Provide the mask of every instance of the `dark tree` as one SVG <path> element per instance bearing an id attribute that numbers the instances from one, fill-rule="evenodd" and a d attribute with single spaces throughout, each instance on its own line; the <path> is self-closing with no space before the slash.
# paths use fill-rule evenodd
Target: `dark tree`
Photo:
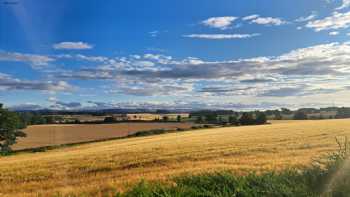
<path id="1" fill-rule="evenodd" d="M 208 114 L 205 116 L 206 122 L 212 123 L 216 123 L 217 121 L 217 115 L 215 113 L 211 113 L 209 114 Z"/>
<path id="2" fill-rule="evenodd" d="M 27 135 L 23 132 L 19 130 L 24 128 L 22 128 L 22 124 L 19 117 L 16 113 L 8 111 L 8 110 L 3 108 L 1 104 L 0 107 L 0 154 L 7 154 L 12 151 L 11 150 L 11 145 L 15 144 L 18 137 L 24 137 Z"/>
<path id="3" fill-rule="evenodd" d="M 283 118 L 280 112 L 281 111 L 276 110 L 276 112 L 274 114 L 274 119 L 277 120 L 282 120 Z"/>
<path id="4" fill-rule="evenodd" d="M 106 117 L 104 119 L 104 123 L 112 123 L 116 122 L 115 118 L 111 116 Z"/>
<path id="5" fill-rule="evenodd" d="M 255 119 L 254 121 L 253 115 L 252 113 L 244 112 L 241 117 L 240 116 L 239 123 L 242 125 L 254 125 L 255 123 Z"/>
<path id="6" fill-rule="evenodd" d="M 202 116 L 198 116 L 196 120 L 197 123 L 202 123 L 203 121 L 203 120 Z"/>
<path id="7" fill-rule="evenodd" d="M 303 112 L 301 111 L 297 111 L 294 115 L 293 119 L 296 120 L 307 120 L 308 119 L 307 115 Z"/>
<path id="8" fill-rule="evenodd" d="M 282 115 L 283 114 L 289 115 L 293 113 L 294 112 L 287 108 L 281 108 Z"/>
<path id="9" fill-rule="evenodd" d="M 179 114 L 177 117 L 177 122 L 181 122 L 181 116 Z"/>
<path id="10" fill-rule="evenodd" d="M 237 125 L 238 123 L 238 121 L 236 116 L 229 116 L 229 123 L 232 125 Z"/>
<path id="11" fill-rule="evenodd" d="M 347 108 L 344 107 L 337 109 L 337 113 L 335 117 L 336 118 L 350 118 L 350 108 Z"/>
<path id="12" fill-rule="evenodd" d="M 267 120 L 267 118 L 265 114 L 266 113 L 260 112 L 256 112 L 256 121 L 255 119 L 256 124 L 260 125 L 262 124 L 266 124 Z"/>
<path id="13" fill-rule="evenodd" d="M 162 118 L 164 122 L 167 122 L 169 119 L 169 117 L 167 116 L 165 116 Z"/>

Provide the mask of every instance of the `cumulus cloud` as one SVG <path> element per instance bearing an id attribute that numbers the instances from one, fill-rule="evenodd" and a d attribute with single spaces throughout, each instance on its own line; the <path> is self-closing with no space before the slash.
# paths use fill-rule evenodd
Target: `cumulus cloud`
<path id="1" fill-rule="evenodd" d="M 87 43 L 81 42 L 59 42 L 61 43 L 57 43 L 53 45 L 53 48 L 59 50 L 81 50 L 92 49 L 93 47 L 93 46 Z"/>
<path id="2" fill-rule="evenodd" d="M 108 69 L 80 69 L 78 72 L 70 70 L 66 70 L 58 72 L 51 72 L 49 73 L 55 75 L 56 78 L 65 79 L 70 79 L 89 80 L 99 80 L 112 79 L 115 77 L 116 73 L 115 71 Z"/>
<path id="3" fill-rule="evenodd" d="M 203 21 L 202 22 L 203 25 L 213 28 L 217 28 L 223 30 L 230 28 L 230 27 L 235 20 L 239 18 L 232 16 L 225 16 L 223 17 L 212 17 L 207 19 Z"/>
<path id="4" fill-rule="evenodd" d="M 75 88 L 74 87 L 64 81 L 53 82 L 51 81 L 44 82 L 40 81 L 36 81 L 22 80 L 14 78 L 13 78 L 9 75 L 0 73 L 0 90 L 34 90 L 51 91 L 55 92 L 64 91 L 71 91 Z"/>
<path id="5" fill-rule="evenodd" d="M 322 19 L 317 20 L 309 21 L 306 25 L 307 28 L 311 28 L 318 32 L 320 31 L 327 30 L 332 30 L 348 28 L 350 25 L 350 12 L 341 13 L 337 12 L 333 12 L 331 16 L 326 17 Z"/>
<path id="6" fill-rule="evenodd" d="M 336 10 L 340 10 L 350 7 L 350 0 L 342 0 L 342 5 L 336 8 Z"/>
<path id="7" fill-rule="evenodd" d="M 243 16 L 243 20 L 248 21 L 250 21 L 250 23 L 253 23 L 261 25 L 272 25 L 279 26 L 287 23 L 287 22 L 280 18 L 268 17 L 262 17 L 258 15 L 252 15 L 244 17 Z"/>
<path id="8" fill-rule="evenodd" d="M 196 34 L 184 35 L 183 37 L 191 38 L 206 39 L 216 40 L 227 39 L 242 39 L 254 37 L 261 35 L 257 33 L 253 33 L 255 34 Z"/>
<path id="9" fill-rule="evenodd" d="M 286 97 L 296 95 L 300 96 L 331 93 L 322 86 L 330 87 L 330 80 L 334 80 L 335 86 L 328 89 L 343 91 L 348 82 L 350 58 L 350 47 L 348 43 L 329 43 L 293 50 L 287 53 L 273 57 L 260 57 L 219 61 L 207 61 L 192 57 L 181 59 L 176 59 L 170 56 L 155 54 L 135 55 L 111 59 L 103 64 L 95 67 L 49 73 L 57 80 L 103 80 L 111 83 L 102 90 L 108 94 L 143 96 L 159 96 L 163 95 L 186 96 L 215 96 L 219 95 L 232 96 Z M 299 88 L 300 92 L 292 90 Z M 307 84 L 307 88 L 300 88 Z"/>
<path id="10" fill-rule="evenodd" d="M 43 55 L 27 54 L 15 52 L 8 52 L 0 51 L 0 61 L 8 61 L 21 62 L 30 64 L 33 68 L 40 68 L 47 65 L 52 62 L 56 60 L 48 56 Z"/>

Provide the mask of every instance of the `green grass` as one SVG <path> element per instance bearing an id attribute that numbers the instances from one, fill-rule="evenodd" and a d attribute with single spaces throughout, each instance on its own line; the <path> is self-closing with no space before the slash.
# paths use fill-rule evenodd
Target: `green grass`
<path id="1" fill-rule="evenodd" d="M 186 175 L 179 177 L 173 179 L 173 183 L 169 184 L 158 182 L 150 182 L 142 181 L 127 192 L 116 194 L 116 197 L 132 197 L 136 196 L 143 197 L 258 197 L 262 196 L 275 197 L 294 197 L 296 196 L 301 197 L 326 196 L 343 197 L 350 196 L 350 167 L 347 160 L 349 155 L 347 139 L 344 146 L 339 143 L 340 150 L 337 153 L 330 155 L 324 160 L 319 160 L 312 166 L 303 170 L 293 169 L 287 170 L 280 172 L 271 172 L 259 175 L 253 173 L 246 176 L 236 176 L 229 172 L 220 172 L 208 174 L 192 175 Z"/>

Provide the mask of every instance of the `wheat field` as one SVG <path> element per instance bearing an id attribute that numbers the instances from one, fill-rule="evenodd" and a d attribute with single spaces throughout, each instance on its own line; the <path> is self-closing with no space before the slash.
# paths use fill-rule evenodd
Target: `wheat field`
<path id="1" fill-rule="evenodd" d="M 27 127 L 24 131 L 26 132 L 27 136 L 26 138 L 20 138 L 17 144 L 13 146 L 13 150 L 18 150 L 42 147 L 47 146 L 53 146 L 65 144 L 70 144 L 115 138 L 121 137 L 125 137 L 129 135 L 133 134 L 139 131 L 145 131 L 159 129 L 171 130 L 182 129 L 189 129 L 196 124 L 190 123 L 175 123 L 139 122 L 129 123 L 105 124 L 71 124 L 35 125 Z"/>
<path id="2" fill-rule="evenodd" d="M 350 136 L 350 120 L 319 120 L 315 121 L 276 121 L 269 125 L 257 126 L 233 127 L 199 130 L 145 137 L 124 139 L 93 143 L 36 153 L 26 153 L 0 158 L 0 196 L 50 196 L 54 194 L 59 194 L 65 196 L 104 196 L 116 190 L 123 191 L 142 179 L 151 180 L 166 180 L 170 177 L 186 173 L 195 173 L 222 170 L 230 170 L 238 174 L 242 174 L 253 171 L 258 172 L 310 165 L 313 159 L 336 150 L 335 137 Z"/>

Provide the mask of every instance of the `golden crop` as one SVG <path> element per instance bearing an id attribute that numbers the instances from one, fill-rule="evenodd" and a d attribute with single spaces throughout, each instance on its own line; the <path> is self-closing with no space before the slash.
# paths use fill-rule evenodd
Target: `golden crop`
<path id="1" fill-rule="evenodd" d="M 288 121 L 274 122 L 270 125 L 222 128 L 190 131 L 138 138 L 133 138 L 93 143 L 48 151 L 39 153 L 23 153 L 12 156 L 0 158 L 0 193 L 4 196 L 48 196 L 58 192 L 63 195 L 78 195 L 101 196 L 115 190 L 124 190 L 134 183 L 142 179 L 153 180 L 167 180 L 168 177 L 185 173 L 194 173 L 221 170 L 231 170 L 238 173 L 245 173 L 254 171 L 259 172 L 272 169 L 276 170 L 307 165 L 311 163 L 312 159 L 333 151 L 337 149 L 334 137 L 341 136 L 350 136 L 350 120 L 318 120 L 316 121 Z"/>

